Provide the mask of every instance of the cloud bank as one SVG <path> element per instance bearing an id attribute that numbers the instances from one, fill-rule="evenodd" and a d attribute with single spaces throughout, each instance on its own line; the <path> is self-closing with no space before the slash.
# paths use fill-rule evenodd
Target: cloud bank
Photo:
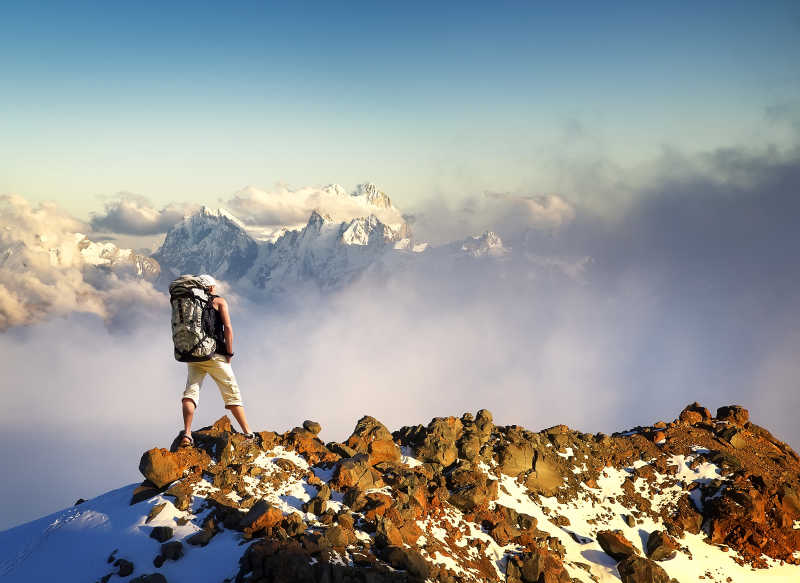
<path id="1" fill-rule="evenodd" d="M 12 326 L 35 323 L 54 316 L 64 316 L 74 312 L 90 313 L 112 323 L 121 312 L 136 313 L 164 301 L 164 295 L 157 292 L 149 282 L 135 276 L 136 261 L 147 261 L 130 253 L 120 251 L 115 245 L 90 243 L 82 233 L 87 225 L 71 217 L 56 205 L 47 202 L 34 206 L 19 196 L 2 196 L 0 200 L 0 332 Z"/>
<path id="2" fill-rule="evenodd" d="M 224 202 L 225 206 L 249 226 L 267 230 L 290 226 L 305 225 L 311 213 L 315 210 L 340 222 L 374 214 L 383 223 L 391 226 L 403 223 L 403 218 L 399 210 L 393 206 L 383 207 L 370 204 L 365 196 L 352 196 L 340 186 L 335 184 L 322 187 L 311 186 L 294 189 L 282 183 L 269 190 L 264 190 L 251 186 L 242 189 Z"/>
<path id="3" fill-rule="evenodd" d="M 323 423 L 323 440 L 345 439 L 361 414 L 372 414 L 392 428 L 486 407 L 500 424 L 516 423 L 535 429 L 563 422 L 584 431 L 612 431 L 674 417 L 687 402 L 698 400 L 710 408 L 736 402 L 750 409 L 752 419 L 796 447 L 800 444 L 797 425 L 800 334 L 800 266 L 797 262 L 800 152 L 726 150 L 691 159 L 666 153 L 638 195 L 616 212 L 599 215 L 579 204 L 566 213 L 556 201 L 534 200 L 534 211 L 565 218 L 558 228 L 541 228 L 530 218 L 517 225 L 509 214 L 508 233 L 498 229 L 516 253 L 498 263 L 488 259 L 461 263 L 449 270 L 428 269 L 373 273 L 326 297 L 296 297 L 293 303 L 264 306 L 231 295 L 237 357 L 234 363 L 251 423 L 259 429 L 286 430 L 310 417 Z M 136 327 L 121 318 L 107 325 L 91 314 L 77 314 L 0 334 L 0 349 L 15 365 L 7 374 L 0 423 L 6 442 L 18 443 L 28 456 L 24 465 L 6 453 L 2 463 L 16 474 L 1 487 L 0 500 L 18 500 L 24 484 L 42 483 L 44 474 L 58 470 L 66 479 L 45 488 L 27 508 L 6 503 L 1 512 L 7 526 L 140 478 L 135 467 L 142 450 L 167 445 L 180 425 L 179 400 L 186 368 L 172 360 L 166 301 L 136 317 Z M 524 259 L 556 256 L 592 256 L 579 279 L 543 276 Z M 195 426 L 211 423 L 224 412 L 215 385 L 206 381 Z M 475 198 L 485 208 L 532 206 L 520 195 Z M 453 214 L 442 213 L 442 229 L 464 228 Z M 27 208 L 22 216 L 30 222 L 42 210 Z M 24 392 L 9 387 L 36 387 Z"/>
<path id="4" fill-rule="evenodd" d="M 105 203 L 105 211 L 101 214 L 95 214 L 90 221 L 91 227 L 94 231 L 112 233 L 143 236 L 165 233 L 174 225 L 190 214 L 196 211 L 200 205 L 189 203 L 168 205 L 160 209 L 156 209 L 146 197 L 131 193 L 119 193 L 116 198 Z"/>

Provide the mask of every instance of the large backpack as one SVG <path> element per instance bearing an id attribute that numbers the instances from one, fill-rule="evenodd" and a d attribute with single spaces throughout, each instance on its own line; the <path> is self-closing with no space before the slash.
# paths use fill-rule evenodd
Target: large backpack
<path id="1" fill-rule="evenodd" d="M 189 275 L 182 275 L 170 284 L 169 288 L 172 313 L 171 322 L 174 347 L 174 357 L 181 362 L 195 362 L 209 360 L 216 352 L 217 343 L 213 335 L 214 309 L 212 305 L 212 300 L 203 286 L 195 276 Z"/>

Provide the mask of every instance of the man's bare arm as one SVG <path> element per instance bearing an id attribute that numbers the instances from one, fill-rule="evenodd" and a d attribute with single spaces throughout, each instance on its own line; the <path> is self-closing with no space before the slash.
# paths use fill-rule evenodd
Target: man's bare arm
<path id="1" fill-rule="evenodd" d="M 233 354 L 233 329 L 231 324 L 228 306 L 226 300 L 223 298 L 218 298 L 220 315 L 224 326 L 224 334 L 227 347 L 227 354 Z M 228 356 L 226 361 L 230 362 L 230 356 Z"/>

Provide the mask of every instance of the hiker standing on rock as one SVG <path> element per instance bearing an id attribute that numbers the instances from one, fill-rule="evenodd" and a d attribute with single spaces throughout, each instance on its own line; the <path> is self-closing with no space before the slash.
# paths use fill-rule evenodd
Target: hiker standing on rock
<path id="1" fill-rule="evenodd" d="M 198 276 L 182 276 L 170 284 L 170 294 L 173 313 L 172 324 L 176 360 L 187 362 L 187 380 L 182 399 L 182 410 L 184 427 L 173 444 L 179 447 L 192 446 L 191 424 L 199 399 L 199 390 L 207 373 L 212 377 L 220 390 L 226 409 L 229 409 L 247 437 L 254 437 L 247 421 L 239 388 L 230 362 L 233 355 L 233 328 L 231 324 L 228 304 L 224 298 L 216 295 L 217 282 L 212 276 L 205 274 Z"/>

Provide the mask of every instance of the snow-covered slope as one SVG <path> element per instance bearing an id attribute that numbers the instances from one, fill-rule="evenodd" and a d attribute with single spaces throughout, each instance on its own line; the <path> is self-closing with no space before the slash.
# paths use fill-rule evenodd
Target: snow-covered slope
<path id="1" fill-rule="evenodd" d="M 687 406 L 677 419 L 610 435 L 588 435 L 559 424 L 535 433 L 518 426 L 495 426 L 488 411 L 434 419 L 426 426 L 406 426 L 392 434 L 375 418 L 362 417 L 347 442 L 324 444 L 318 437 L 320 425 L 311 421 L 283 434 L 264 431 L 254 441 L 234 432 L 227 417 L 193 434 L 197 447 L 177 450 L 153 449 L 143 454 L 139 467 L 148 480 L 113 491 L 63 511 L 0 533 L 0 580 L 14 582 L 58 580 L 64 583 L 126 579 L 138 583 L 370 581 L 374 583 L 453 582 L 663 583 L 705 581 L 716 583 L 790 582 L 800 580 L 800 457 L 790 448 L 750 421 L 747 411 L 737 406 L 721 407 L 715 417 L 697 403 Z"/>

